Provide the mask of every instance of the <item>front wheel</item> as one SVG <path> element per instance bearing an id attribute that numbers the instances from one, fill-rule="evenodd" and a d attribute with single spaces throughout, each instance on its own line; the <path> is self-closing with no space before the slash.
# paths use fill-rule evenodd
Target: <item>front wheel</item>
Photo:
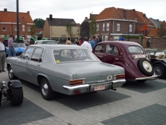
<path id="1" fill-rule="evenodd" d="M 14 74 L 13 70 L 11 66 L 9 66 L 8 71 L 8 76 L 10 80 L 16 79 L 17 78 Z"/>
<path id="2" fill-rule="evenodd" d="M 155 66 L 154 64 L 154 71 L 157 76 L 158 74 L 158 78 L 165 78 L 166 76 L 166 71 L 164 67 L 160 64 L 156 64 Z"/>
<path id="3" fill-rule="evenodd" d="M 47 79 L 46 78 L 42 78 L 40 82 L 40 88 L 42 96 L 45 100 L 49 100 L 53 99 L 54 95 L 54 92 L 51 87 Z"/>
<path id="4" fill-rule="evenodd" d="M 18 106 L 22 104 L 23 100 L 23 91 L 22 87 L 20 88 L 10 88 L 8 91 L 8 92 L 10 103 L 12 106 Z"/>

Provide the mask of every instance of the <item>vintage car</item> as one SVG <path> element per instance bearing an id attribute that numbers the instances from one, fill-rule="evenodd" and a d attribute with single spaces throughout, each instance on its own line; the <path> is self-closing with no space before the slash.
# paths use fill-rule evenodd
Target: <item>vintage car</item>
<path id="1" fill-rule="evenodd" d="M 23 43 L 14 43 L 14 48 L 17 56 L 21 55 L 22 51 L 23 53 L 26 48 L 26 45 Z M 6 47 L 6 56 L 10 55 L 9 54 L 9 47 Z"/>
<path id="2" fill-rule="evenodd" d="M 125 69 L 125 79 L 128 81 L 138 81 L 145 82 L 146 80 L 153 79 L 157 77 L 154 73 L 154 71 L 153 67 L 149 61 L 146 58 L 145 52 L 141 45 L 135 42 L 121 41 L 104 41 L 106 42 L 101 42 L 96 45 L 93 51 L 94 54 L 102 61 L 106 63 L 108 63 L 121 66 Z"/>
<path id="3" fill-rule="evenodd" d="M 124 68 L 119 66 L 104 63 L 99 60 L 93 53 L 86 49 L 80 46 L 72 45 L 61 45 L 57 44 L 53 45 L 45 44 L 37 44 L 29 46 L 23 53 L 18 57 L 10 57 L 6 59 L 7 67 L 8 71 L 8 75 L 11 80 L 17 77 L 39 86 L 40 86 L 42 97 L 47 100 L 51 100 L 54 96 L 54 92 L 57 92 L 69 95 L 74 95 L 78 94 L 87 93 L 110 89 L 114 90 L 118 87 L 121 87 L 125 81 L 125 75 Z"/>
<path id="4" fill-rule="evenodd" d="M 22 104 L 23 100 L 23 91 L 21 82 L 18 80 L 11 80 L 7 83 L 4 81 L 3 80 L 0 84 L 0 107 L 1 105 L 2 104 L 6 102 L 6 101 L 10 101 L 10 104 L 13 106 L 17 106 Z"/>
<path id="5" fill-rule="evenodd" d="M 163 50 L 153 49 L 147 48 L 145 49 L 146 53 L 146 54 L 148 58 L 152 64 L 153 65 L 155 74 L 159 75 L 158 76 L 158 78 L 166 78 L 166 52 Z"/>

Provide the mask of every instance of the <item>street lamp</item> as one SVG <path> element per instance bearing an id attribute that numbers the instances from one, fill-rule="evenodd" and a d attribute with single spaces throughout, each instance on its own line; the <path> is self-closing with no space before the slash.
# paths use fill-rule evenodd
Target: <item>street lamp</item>
<path id="1" fill-rule="evenodd" d="M 17 43 L 19 40 L 19 0 L 17 0 L 16 3 L 16 7 L 17 11 L 16 15 L 17 21 Z"/>

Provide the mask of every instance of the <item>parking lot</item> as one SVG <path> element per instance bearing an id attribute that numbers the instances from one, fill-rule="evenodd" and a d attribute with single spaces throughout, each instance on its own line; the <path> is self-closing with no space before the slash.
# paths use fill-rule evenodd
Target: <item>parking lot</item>
<path id="1" fill-rule="evenodd" d="M 127 83 L 122 87 L 118 88 L 117 91 L 101 91 L 96 93 L 86 94 L 74 96 L 70 96 L 59 94 L 57 94 L 55 99 L 51 101 L 47 101 L 42 98 L 39 88 L 25 81 L 20 80 L 23 84 L 24 97 L 24 101 L 22 105 L 17 107 L 13 107 L 7 102 L 1 105 L 0 110 L 0 118 L 1 120 L 0 125 L 62 125 L 165 125 L 166 123 L 166 80 L 157 79 L 155 80 L 150 80 L 145 83 L 139 83 L 135 82 Z M 0 73 L 0 81 L 9 81 L 7 71 L 4 73 Z"/>

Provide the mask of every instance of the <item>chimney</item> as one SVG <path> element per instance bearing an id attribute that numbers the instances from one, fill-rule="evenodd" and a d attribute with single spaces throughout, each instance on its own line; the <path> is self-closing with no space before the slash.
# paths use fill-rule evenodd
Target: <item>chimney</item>
<path id="1" fill-rule="evenodd" d="M 85 21 L 88 21 L 88 17 L 85 17 Z"/>
<path id="2" fill-rule="evenodd" d="M 4 12 L 7 12 L 7 8 L 4 8 Z"/>
<path id="3" fill-rule="evenodd" d="M 52 14 L 49 15 L 50 20 L 52 20 Z"/>
<path id="4" fill-rule="evenodd" d="M 27 11 L 28 14 L 30 14 L 30 11 Z"/>

